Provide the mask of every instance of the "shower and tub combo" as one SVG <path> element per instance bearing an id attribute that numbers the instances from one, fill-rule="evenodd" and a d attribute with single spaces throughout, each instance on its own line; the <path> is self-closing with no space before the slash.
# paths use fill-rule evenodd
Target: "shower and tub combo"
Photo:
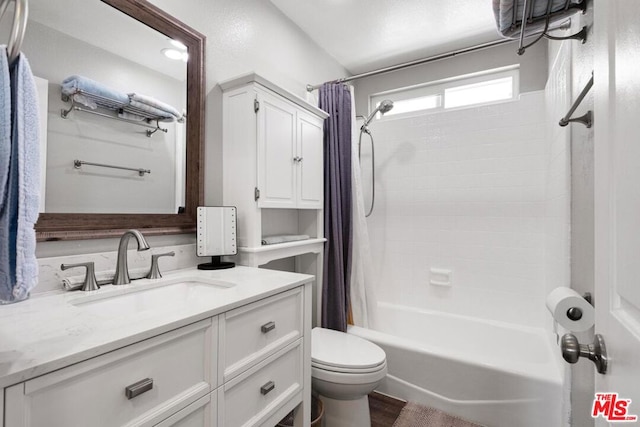
<path id="1" fill-rule="evenodd" d="M 544 245 L 532 231 L 543 225 L 543 221 L 527 210 L 509 211 L 512 206 L 501 201 L 514 194 L 526 201 L 532 187 L 492 178 L 501 178 L 502 168 L 521 174 L 513 177 L 535 182 L 545 179 L 538 162 L 544 153 L 543 135 L 536 146 L 536 116 L 525 119 L 524 112 L 537 111 L 545 100 L 541 93 L 523 95 L 517 103 L 429 114 L 398 115 L 383 121 L 375 121 L 376 114 L 388 112 L 393 106 L 392 101 L 383 101 L 363 120 L 357 141 L 362 163 L 371 168 L 363 186 L 372 188 L 370 200 L 365 200 L 368 233 L 370 237 L 378 296 L 374 323 L 368 327 L 350 326 L 348 332 L 378 345 L 386 353 L 388 373 L 377 390 L 392 396 L 434 407 L 462 418 L 493 427 L 534 427 L 567 425 L 568 414 L 563 404 L 565 389 L 564 368 L 552 335 L 545 327 L 542 300 L 539 304 L 516 295 L 519 287 L 539 285 L 541 277 L 535 268 L 543 263 Z M 513 141 L 514 130 L 502 124 L 509 119 L 529 132 L 527 144 Z M 457 276 L 442 280 L 429 274 L 454 270 Z M 376 181 L 378 185 L 378 209 L 372 217 Z M 363 145 L 364 133 L 370 136 L 371 146 Z M 378 149 L 374 157 L 373 135 Z M 543 292 L 531 289 L 540 299 Z"/>

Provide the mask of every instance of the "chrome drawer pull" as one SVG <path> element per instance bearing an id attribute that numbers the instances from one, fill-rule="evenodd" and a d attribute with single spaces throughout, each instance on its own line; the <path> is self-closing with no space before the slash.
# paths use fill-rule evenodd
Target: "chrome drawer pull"
<path id="1" fill-rule="evenodd" d="M 261 329 L 262 333 L 267 333 L 272 330 L 276 328 L 275 322 L 271 321 L 261 326 Z"/>
<path id="2" fill-rule="evenodd" d="M 270 392 L 275 388 L 275 383 L 272 381 L 270 381 L 264 385 L 260 388 L 260 391 L 262 395 L 266 395 Z"/>
<path id="3" fill-rule="evenodd" d="M 125 389 L 125 393 L 128 399 L 131 399 L 152 389 L 153 387 L 153 379 L 149 378 L 146 378 L 126 387 Z"/>

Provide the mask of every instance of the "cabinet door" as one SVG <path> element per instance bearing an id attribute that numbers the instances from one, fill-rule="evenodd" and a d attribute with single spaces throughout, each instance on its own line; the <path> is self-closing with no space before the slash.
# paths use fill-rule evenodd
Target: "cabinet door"
<path id="1" fill-rule="evenodd" d="M 323 204 L 323 124 L 321 120 L 311 115 L 302 112 L 298 112 L 297 122 L 298 132 L 297 156 L 298 160 L 297 177 L 298 208 L 306 208 L 321 209 Z"/>
<path id="2" fill-rule="evenodd" d="M 283 100 L 263 92 L 258 92 L 259 109 L 257 116 L 258 186 L 260 193 L 258 201 L 258 208 L 294 208 L 296 204 L 295 171 L 296 143 L 296 107 Z"/>

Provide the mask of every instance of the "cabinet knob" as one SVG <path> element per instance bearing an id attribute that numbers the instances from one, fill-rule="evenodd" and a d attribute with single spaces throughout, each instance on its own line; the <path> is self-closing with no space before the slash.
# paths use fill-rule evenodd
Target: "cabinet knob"
<path id="1" fill-rule="evenodd" d="M 262 333 L 267 333 L 274 329 L 275 329 L 276 325 L 274 321 L 271 321 L 261 326 L 261 329 Z"/>
<path id="2" fill-rule="evenodd" d="M 293 161 L 298 163 L 302 161 L 303 159 L 304 158 L 300 157 L 297 156 L 293 158 Z"/>
<path id="3" fill-rule="evenodd" d="M 129 400 L 152 389 L 153 387 L 153 379 L 149 378 L 146 378 L 142 380 L 130 385 L 125 388 L 125 394 Z"/>
<path id="4" fill-rule="evenodd" d="M 266 395 L 270 392 L 275 388 L 275 384 L 273 381 L 269 381 L 260 388 L 260 391 L 262 395 Z"/>

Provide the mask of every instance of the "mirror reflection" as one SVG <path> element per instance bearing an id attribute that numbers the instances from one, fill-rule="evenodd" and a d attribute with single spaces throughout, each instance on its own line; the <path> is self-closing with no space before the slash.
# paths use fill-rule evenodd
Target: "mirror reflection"
<path id="1" fill-rule="evenodd" d="M 28 27 L 23 47 L 35 74 L 41 99 L 42 213 L 179 213 L 184 205 L 187 98 L 186 84 L 188 51 L 186 47 L 99 0 L 31 0 Z"/>

